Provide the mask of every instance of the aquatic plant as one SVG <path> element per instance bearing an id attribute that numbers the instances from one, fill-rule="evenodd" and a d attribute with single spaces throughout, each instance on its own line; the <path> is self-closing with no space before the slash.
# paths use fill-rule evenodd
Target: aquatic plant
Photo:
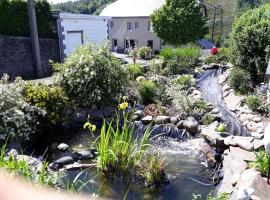
<path id="1" fill-rule="evenodd" d="M 262 151 L 256 152 L 255 151 L 256 159 L 255 161 L 250 163 L 250 167 L 255 168 L 256 168 L 261 172 L 263 176 L 266 176 L 269 168 L 270 161 L 270 157 L 266 152 L 265 150 L 260 150 Z"/>

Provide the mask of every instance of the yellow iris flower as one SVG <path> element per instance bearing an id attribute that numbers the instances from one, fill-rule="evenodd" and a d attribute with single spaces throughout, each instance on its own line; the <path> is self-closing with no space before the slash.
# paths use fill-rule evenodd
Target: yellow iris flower
<path id="1" fill-rule="evenodd" d="M 123 110 L 127 109 L 129 105 L 127 104 L 129 103 L 126 102 L 119 104 L 119 110 Z"/>

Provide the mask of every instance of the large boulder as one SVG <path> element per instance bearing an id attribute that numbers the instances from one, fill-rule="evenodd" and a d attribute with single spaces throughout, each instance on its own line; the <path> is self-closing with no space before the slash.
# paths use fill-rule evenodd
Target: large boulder
<path id="1" fill-rule="evenodd" d="M 197 134 L 199 129 L 199 125 L 195 118 L 191 117 L 187 118 L 183 123 L 183 128 L 191 134 L 193 135 Z"/>
<path id="2" fill-rule="evenodd" d="M 170 117 L 168 116 L 157 116 L 154 120 L 156 124 L 165 124 L 170 122 Z"/>

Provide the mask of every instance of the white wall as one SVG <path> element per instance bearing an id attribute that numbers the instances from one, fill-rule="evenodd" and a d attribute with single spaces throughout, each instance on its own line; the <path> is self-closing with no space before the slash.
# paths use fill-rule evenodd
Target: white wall
<path id="1" fill-rule="evenodd" d="M 64 56 L 68 56 L 69 52 L 67 51 L 68 43 L 68 39 L 73 38 L 67 36 L 68 32 L 76 31 L 77 32 L 81 31 L 83 34 L 83 43 L 85 44 L 89 42 L 93 44 L 98 44 L 108 40 L 108 18 L 99 16 L 82 15 L 78 14 L 74 14 L 60 13 L 60 18 L 59 22 L 60 22 L 61 35 L 59 35 L 60 40 L 62 40 L 62 44 L 61 44 L 64 55 Z"/>

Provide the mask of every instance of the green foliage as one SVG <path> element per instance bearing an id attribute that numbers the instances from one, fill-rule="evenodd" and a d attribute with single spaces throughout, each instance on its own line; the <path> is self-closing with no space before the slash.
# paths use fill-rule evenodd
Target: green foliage
<path id="1" fill-rule="evenodd" d="M 270 3 L 270 1 L 268 0 L 237 0 L 237 8 L 236 12 L 238 16 L 239 16 L 245 12 L 251 9 L 257 8 L 257 7 L 261 6 L 261 5 L 266 3 Z"/>
<path id="2" fill-rule="evenodd" d="M 144 68 L 139 64 L 129 64 L 127 68 L 128 68 L 129 74 L 132 79 L 136 79 L 138 77 L 143 75 L 144 73 Z"/>
<path id="3" fill-rule="evenodd" d="M 207 197 L 206 200 L 229 200 L 229 195 L 227 193 L 223 193 L 219 194 L 215 197 L 214 198 L 211 192 Z"/>
<path id="4" fill-rule="evenodd" d="M 110 3 L 114 2 L 116 0 L 80 0 L 76 1 L 69 1 L 57 4 L 53 6 L 53 9 L 62 11 L 63 12 L 71 13 L 90 14 L 94 14 L 98 15 L 102 10 L 106 6 Z"/>
<path id="5" fill-rule="evenodd" d="M 150 47 L 140 47 L 137 51 L 138 58 L 139 57 L 143 59 L 150 59 L 151 57 L 151 55 L 152 51 Z"/>
<path id="6" fill-rule="evenodd" d="M 139 86 L 138 91 L 139 91 L 140 99 L 141 99 L 143 103 L 150 103 L 154 102 L 154 100 L 157 95 L 157 88 L 155 84 L 151 81 L 147 80 L 142 80 L 144 81 L 139 82 Z"/>
<path id="7" fill-rule="evenodd" d="M 253 111 L 257 111 L 260 106 L 262 103 L 259 97 L 253 95 L 249 95 L 246 100 L 248 107 Z"/>
<path id="8" fill-rule="evenodd" d="M 163 70 L 162 68 L 162 64 L 159 60 L 153 59 L 152 61 L 151 59 L 149 70 L 150 68 L 150 72 L 151 72 L 155 75 L 161 74 Z"/>
<path id="9" fill-rule="evenodd" d="M 236 67 L 234 67 L 231 72 L 230 74 L 229 81 L 230 86 L 237 92 L 241 94 L 248 94 L 252 89 L 251 79 L 250 74 L 246 71 L 240 68 Z"/>
<path id="10" fill-rule="evenodd" d="M 24 36 L 30 36 L 29 20 L 28 15 L 27 1 L 21 0 L 0 0 L 0 35 Z M 50 5 L 47 1 L 43 0 L 38 0 L 35 4 L 37 18 L 38 32 L 40 37 L 47 37 L 51 38 L 55 36 L 51 29 L 50 25 L 51 15 L 51 9 Z"/>
<path id="11" fill-rule="evenodd" d="M 48 165 L 45 161 L 42 165 L 39 170 L 34 169 L 34 167 L 29 164 L 26 160 L 22 159 L 16 159 L 18 158 L 12 156 L 6 157 L 5 155 L 6 145 L 1 146 L 0 159 L 0 168 L 6 170 L 8 172 L 13 175 L 19 175 L 31 181 L 36 184 L 50 186 L 55 186 L 57 182 L 58 178 L 58 174 L 54 173 L 48 171 L 47 167 Z"/>
<path id="12" fill-rule="evenodd" d="M 232 53 L 232 60 L 236 67 L 243 69 L 249 73 L 251 77 L 252 83 L 259 83 L 263 81 L 269 57 L 270 31 L 270 25 L 269 27 L 270 19 L 269 17 L 270 13 L 270 5 L 265 5 L 258 8 L 254 9 L 247 12 L 242 15 L 235 21 L 230 37 Z"/>
<path id="13" fill-rule="evenodd" d="M 223 48 L 220 48 L 218 54 L 214 55 L 210 55 L 210 56 L 206 58 L 204 62 L 207 64 L 214 63 L 228 63 L 230 59 L 230 49 L 225 47 L 221 47 Z"/>
<path id="14" fill-rule="evenodd" d="M 95 48 L 92 45 L 88 44 L 79 48 L 62 64 L 56 66 L 60 73 L 58 79 L 59 82 L 68 97 L 72 100 L 74 99 L 77 104 L 81 106 L 90 106 L 93 104 L 105 104 L 110 102 L 118 95 L 123 91 L 123 88 L 127 81 L 127 74 L 126 70 L 122 67 L 118 59 L 111 54 L 107 45 L 105 45 Z"/>
<path id="15" fill-rule="evenodd" d="M 207 114 L 204 115 L 203 119 L 203 123 L 206 125 L 210 125 L 212 122 L 213 124 L 213 122 L 215 118 L 211 115 L 207 113 Z"/>
<path id="16" fill-rule="evenodd" d="M 45 114 L 43 110 L 36 107 L 26 102 L 23 97 L 22 92 L 24 87 L 24 83 L 21 79 L 17 78 L 11 85 L 8 81 L 9 77 L 5 74 L 0 81 L 0 114 L 0 140 L 6 140 L 7 137 L 15 139 L 21 138 L 26 140 L 30 140 L 29 139 L 30 134 L 35 134 L 38 128 L 39 121 Z"/>
<path id="17" fill-rule="evenodd" d="M 163 49 L 160 54 L 163 58 L 164 60 L 165 68 L 166 72 L 170 75 L 180 74 L 185 73 L 189 73 L 191 69 L 192 69 L 198 64 L 200 56 L 201 50 L 197 45 L 192 44 L 182 45 L 181 47 L 172 49 L 168 48 Z"/>
<path id="18" fill-rule="evenodd" d="M 269 163 L 270 159 L 270 156 L 264 151 L 266 150 L 262 150 L 258 152 L 255 152 L 256 158 L 256 160 L 255 161 L 250 163 L 250 167 L 255 168 L 256 168 L 261 172 L 263 176 L 266 176 L 267 174 L 270 162 Z"/>
<path id="19" fill-rule="evenodd" d="M 23 94 L 26 101 L 32 105 L 36 106 L 46 111 L 46 116 L 47 122 L 51 125 L 55 125 L 56 123 L 63 122 L 62 120 L 63 120 L 62 116 L 64 109 L 66 109 L 71 102 L 69 102 L 67 96 L 66 98 L 65 94 L 61 88 L 57 86 L 48 86 L 44 84 L 39 84 L 37 85 L 29 83 L 25 85 Z"/>
<path id="20" fill-rule="evenodd" d="M 225 132 L 226 132 L 226 128 L 225 124 L 222 123 L 220 124 L 219 125 L 216 129 L 217 132 L 222 132 L 220 133 Z"/>
<path id="21" fill-rule="evenodd" d="M 198 39 L 202 38 L 208 31 L 206 25 L 206 19 L 202 17 L 201 11 L 201 7 L 197 3 L 195 0 L 167 0 L 165 5 L 158 10 L 154 11 L 150 18 L 153 25 L 153 29 L 157 36 L 161 38 L 166 43 L 174 45 L 178 45 L 185 44 L 189 42 L 194 42 Z"/>
<path id="22" fill-rule="evenodd" d="M 182 75 L 179 77 L 171 81 L 173 82 L 173 83 L 178 85 L 183 89 L 185 90 L 190 88 L 191 87 L 195 86 L 195 84 L 196 80 L 194 79 L 192 75 L 191 75 L 186 74 Z"/>

